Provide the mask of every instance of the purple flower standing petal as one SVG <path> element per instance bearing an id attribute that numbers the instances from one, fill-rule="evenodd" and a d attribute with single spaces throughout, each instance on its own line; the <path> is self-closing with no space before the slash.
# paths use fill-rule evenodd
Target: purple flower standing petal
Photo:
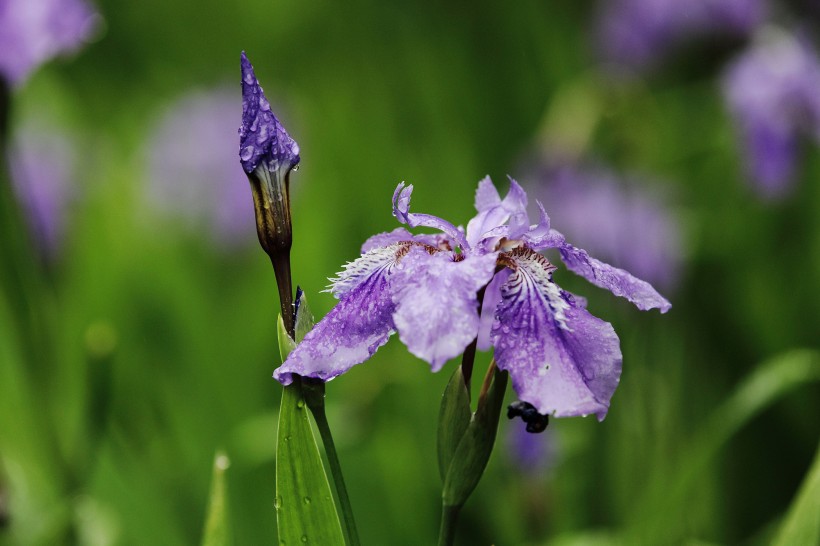
<path id="1" fill-rule="evenodd" d="M 269 171 L 285 173 L 298 164 L 300 160 L 298 145 L 288 134 L 274 114 L 256 77 L 252 66 L 243 51 L 241 57 L 242 87 L 243 103 L 242 122 L 239 130 L 240 140 L 239 156 L 242 166 L 246 173 L 251 174 L 262 162 Z"/>
<path id="2" fill-rule="evenodd" d="M 274 378 L 286 385 L 291 383 L 293 374 L 327 381 L 347 371 L 353 366 L 370 358 L 378 348 L 385 344 L 395 331 L 392 316 L 395 309 L 388 286 L 388 277 L 397 260 L 397 254 L 404 248 L 401 244 L 372 250 L 348 265 L 333 283 L 332 292 L 341 300 L 305 337 L 290 354 L 283 364 L 274 373 Z"/>
<path id="3" fill-rule="evenodd" d="M 93 36 L 100 17 L 87 2 L 80 0 L 1 0 L 0 5 L 0 76 L 13 85 L 21 85 L 25 80 L 38 66 L 56 56 L 77 50 Z"/>
<path id="4" fill-rule="evenodd" d="M 519 248 L 506 255 L 514 272 L 501 288 L 502 300 L 497 311 L 497 320 L 492 332 L 496 363 L 500 369 L 509 371 L 518 398 L 535 406 L 539 413 L 559 417 L 582 416 L 594 413 L 600 421 L 605 417 L 611 397 L 619 381 L 622 359 L 618 338 L 611 325 L 591 315 L 569 294 L 560 290 L 551 280 L 551 272 L 554 268 L 544 257 L 526 248 Z"/>
<path id="5" fill-rule="evenodd" d="M 456 245 L 460 247 L 464 250 L 469 250 L 470 246 L 461 231 L 452 224 L 442 219 L 432 215 L 416 213 L 409 213 L 409 207 L 413 186 L 409 185 L 405 187 L 405 183 L 401 182 L 394 191 L 393 200 L 393 214 L 398 220 L 398 221 L 411 227 L 416 227 L 420 226 L 438 229 L 448 235 Z"/>
<path id="6" fill-rule="evenodd" d="M 590 282 L 595 285 L 608 290 L 617 296 L 624 297 L 642 310 L 657 308 L 663 313 L 671 309 L 671 304 L 662 296 L 647 282 L 637 278 L 626 271 L 609 265 L 591 257 L 585 250 L 577 248 L 565 242 L 558 247 L 562 260 L 569 270 L 583 277 Z"/>
<path id="7" fill-rule="evenodd" d="M 453 261 L 454 255 L 448 252 L 434 252 L 431 256 L 431 248 L 414 246 L 395 269 L 390 279 L 391 289 L 396 307 L 394 322 L 400 338 L 411 353 L 431 364 L 432 371 L 437 372 L 448 360 L 461 354 L 477 335 L 479 323 L 477 292 L 491 280 L 496 266 L 496 254 L 469 256 L 459 261 Z"/>
<path id="8" fill-rule="evenodd" d="M 515 238 L 525 231 L 529 226 L 526 212 L 527 200 L 526 194 L 516 181 L 510 178 L 510 190 L 502 202 L 490 178 L 486 176 L 480 183 L 477 191 L 475 204 L 478 214 L 468 222 L 466 233 L 468 243 L 473 247 L 483 239 L 499 237 L 497 229 L 509 220 L 511 226 L 504 226 L 504 236 Z"/>

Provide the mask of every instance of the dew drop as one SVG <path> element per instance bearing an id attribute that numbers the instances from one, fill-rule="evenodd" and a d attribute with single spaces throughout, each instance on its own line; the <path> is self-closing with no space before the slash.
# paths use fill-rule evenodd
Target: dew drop
<path id="1" fill-rule="evenodd" d="M 303 498 L 303 500 L 306 505 L 311 503 L 311 498 L 307 496 Z"/>
<path id="2" fill-rule="evenodd" d="M 274 500 L 274 506 L 277 511 L 281 509 L 282 505 L 282 498 L 278 496 L 276 496 Z"/>
<path id="3" fill-rule="evenodd" d="M 292 437 L 289 435 L 285 437 L 285 441 L 288 442 L 290 441 Z"/>
<path id="4" fill-rule="evenodd" d="M 300 399 L 297 403 L 297 408 L 301 409 L 303 408 L 305 404 L 304 400 L 302 400 Z"/>
<path id="5" fill-rule="evenodd" d="M 308 542 L 308 538 L 307 535 L 302 535 L 301 540 L 301 542 L 306 543 Z"/>
<path id="6" fill-rule="evenodd" d="M 292 171 L 295 172 L 299 170 L 299 164 L 297 164 L 292 167 Z"/>
<path id="7" fill-rule="evenodd" d="M 253 132 L 254 132 L 257 130 L 258 126 L 258 117 L 255 117 L 250 127 L 250 131 Z"/>
<path id="8" fill-rule="evenodd" d="M 252 157 L 253 153 L 253 147 L 251 146 L 246 146 L 242 151 L 240 155 L 240 157 L 243 161 L 247 161 Z"/>
<path id="9" fill-rule="evenodd" d="M 254 81 L 254 79 L 253 75 L 249 72 L 248 71 L 245 75 L 244 80 L 247 84 L 252 85 L 253 85 Z"/>

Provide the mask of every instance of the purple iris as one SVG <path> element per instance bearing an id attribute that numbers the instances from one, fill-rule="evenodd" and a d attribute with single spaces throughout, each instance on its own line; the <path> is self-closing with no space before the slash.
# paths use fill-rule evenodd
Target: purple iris
<path id="1" fill-rule="evenodd" d="M 596 32 L 600 49 L 606 58 L 619 64 L 639 68 L 653 63 L 665 52 L 693 37 L 722 33 L 737 36 L 744 36 L 761 23 L 765 15 L 765 6 L 763 0 L 692 0 L 684 2 L 677 0 L 606 0 L 601 2 L 596 25 Z"/>
<path id="2" fill-rule="evenodd" d="M 538 251 L 557 248 L 566 267 L 593 283 L 629 300 L 642 310 L 658 308 L 665 313 L 671 306 L 652 286 L 626 272 L 592 258 L 586 252 L 567 243 L 563 235 L 550 227 L 550 219 L 539 203 L 540 221 L 531 226 L 526 212 L 527 198 L 523 189 L 512 179 L 509 194 L 502 200 L 488 176 L 479 183 L 475 203 L 478 214 L 470 220 L 465 231 L 438 217 L 409 212 L 412 186 L 398 185 L 393 197 L 393 215 L 408 227 L 431 227 L 442 232 L 434 235 L 414 235 L 403 228 L 374 236 L 364 243 L 361 257 L 346 266 L 329 288 L 340 301 L 306 336 L 273 376 L 284 384 L 289 384 L 294 374 L 328 381 L 369 358 L 395 332 L 412 353 L 430 363 L 434 372 L 462 352 L 476 338 L 482 351 L 493 345 L 498 368 L 509 372 L 519 399 L 533 405 L 541 414 L 559 417 L 593 414 L 603 420 L 620 377 L 621 354 L 617 335 L 611 325 L 588 313 L 584 300 L 565 291 L 552 281 L 555 267 Z M 479 314 L 479 295 L 483 288 L 484 295 Z"/>
<path id="3" fill-rule="evenodd" d="M 0 75 L 12 84 L 19 85 L 41 64 L 60 54 L 70 53 L 77 49 L 91 37 L 99 20 L 99 16 L 84 0 L 0 0 Z"/>
<path id="4" fill-rule="evenodd" d="M 794 175 L 799 136 L 809 134 L 816 142 L 820 140 L 820 60 L 806 41 L 780 30 L 768 29 L 753 46 L 738 57 L 728 68 L 723 81 L 724 96 L 742 138 L 749 171 L 759 193 L 764 197 L 778 197 L 789 191 Z"/>

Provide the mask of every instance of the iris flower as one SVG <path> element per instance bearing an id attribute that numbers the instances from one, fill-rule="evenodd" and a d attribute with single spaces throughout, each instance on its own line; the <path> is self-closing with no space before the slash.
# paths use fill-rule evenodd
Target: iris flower
<path id="1" fill-rule="evenodd" d="M 297 346 L 273 376 L 285 385 L 291 383 L 293 374 L 328 381 L 369 358 L 395 331 L 411 353 L 428 362 L 436 372 L 449 360 L 461 354 L 476 337 L 481 350 L 493 347 L 497 368 L 508 371 L 521 401 L 531 404 L 542 414 L 563 417 L 593 414 L 603 420 L 620 376 L 622 358 L 617 335 L 611 325 L 587 312 L 584 300 L 560 288 L 551 277 L 556 268 L 540 251 L 555 247 L 567 268 L 643 309 L 659 308 L 663 313 L 672 306 L 648 283 L 589 256 L 587 252 L 568 243 L 562 234 L 551 228 L 549 217 L 539 202 L 539 223 L 529 225 L 526 194 L 514 179 L 503 201 L 488 176 L 479 183 L 475 203 L 478 214 L 468 222 L 466 231 L 436 216 L 409 212 L 413 185 L 398 184 L 393 197 L 393 214 L 404 226 L 436 228 L 441 234 L 415 235 L 403 228 L 373 236 L 364 243 L 361 257 L 348 264 L 328 288 L 340 301 Z"/>

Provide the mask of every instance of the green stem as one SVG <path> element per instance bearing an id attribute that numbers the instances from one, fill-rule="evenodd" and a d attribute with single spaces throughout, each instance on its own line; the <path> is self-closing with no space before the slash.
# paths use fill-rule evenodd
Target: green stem
<path id="1" fill-rule="evenodd" d="M 461 507 L 459 506 L 449 506 L 445 504 L 442 504 L 442 512 L 441 523 L 438 542 L 438 546 L 451 546 L 454 544 L 457 522 Z"/>
<path id="2" fill-rule="evenodd" d="M 324 395 L 325 387 L 324 383 L 308 383 L 303 378 L 303 386 L 306 403 L 311 411 L 318 428 L 329 463 L 332 477 L 340 504 L 346 539 L 349 546 L 361 546 L 352 509 L 335 445 L 326 415 L 324 401 Z"/>

